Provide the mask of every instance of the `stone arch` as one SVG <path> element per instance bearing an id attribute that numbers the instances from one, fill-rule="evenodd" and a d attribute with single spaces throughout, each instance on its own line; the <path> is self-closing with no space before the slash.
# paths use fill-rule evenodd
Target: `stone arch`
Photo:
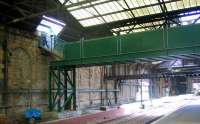
<path id="1" fill-rule="evenodd" d="M 31 57 L 27 51 L 24 49 L 19 47 L 12 50 L 12 55 L 10 56 L 10 60 L 8 70 L 8 76 L 9 82 L 8 84 L 10 89 L 16 89 L 20 88 L 21 89 L 25 89 L 30 88 L 32 79 L 32 70 Z"/>

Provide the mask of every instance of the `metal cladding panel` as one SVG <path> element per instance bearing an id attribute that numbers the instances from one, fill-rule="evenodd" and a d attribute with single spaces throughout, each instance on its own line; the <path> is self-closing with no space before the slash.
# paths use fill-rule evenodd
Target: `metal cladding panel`
<path id="1" fill-rule="evenodd" d="M 64 58 L 65 60 L 69 60 L 80 59 L 81 57 L 81 43 L 80 42 L 76 42 L 74 43 L 67 43 L 64 48 L 64 49 L 63 53 L 64 51 L 63 55 L 64 53 Z"/>
<path id="2" fill-rule="evenodd" d="M 156 31 L 152 31 L 136 33 L 132 34 L 126 35 L 121 36 L 121 52 L 119 53 L 134 53 L 146 51 L 147 52 L 151 50 L 151 51 L 160 50 L 164 48 L 165 42 L 164 44 L 163 34 L 163 30 L 158 30 Z"/>
<path id="3" fill-rule="evenodd" d="M 84 41 L 83 44 L 83 58 L 99 57 L 108 56 L 117 55 L 118 48 L 117 47 L 117 38 L 115 37 L 105 37 L 107 38 L 93 39 L 88 41 Z"/>
<path id="4" fill-rule="evenodd" d="M 200 26 L 198 25 L 191 25 L 189 26 L 185 26 L 173 28 L 169 28 L 167 34 L 168 32 L 168 40 L 167 38 L 168 44 L 168 48 L 170 49 L 174 49 L 187 47 L 198 46 L 200 45 Z"/>

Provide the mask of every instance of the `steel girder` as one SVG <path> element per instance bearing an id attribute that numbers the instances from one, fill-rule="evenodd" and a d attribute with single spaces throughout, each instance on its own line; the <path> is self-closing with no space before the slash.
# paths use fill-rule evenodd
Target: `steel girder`
<path id="1" fill-rule="evenodd" d="M 117 75 L 107 76 L 106 75 L 105 80 L 125 80 L 140 79 L 145 79 L 160 78 L 176 77 L 200 77 L 200 71 L 198 71 L 194 70 L 196 71 L 191 71 L 175 72 L 169 72 L 161 73 L 163 72 L 158 73 L 148 74 L 144 74 L 128 75 Z"/>

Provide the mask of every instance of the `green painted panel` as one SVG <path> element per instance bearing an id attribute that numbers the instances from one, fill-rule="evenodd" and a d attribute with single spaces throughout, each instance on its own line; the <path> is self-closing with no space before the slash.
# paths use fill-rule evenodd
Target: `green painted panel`
<path id="1" fill-rule="evenodd" d="M 121 53 L 134 53 L 143 51 L 154 50 L 158 50 L 163 49 L 164 45 L 163 36 L 163 32 L 162 30 L 158 30 L 156 31 L 152 31 L 136 33 L 128 35 L 121 36 Z"/>
<path id="2" fill-rule="evenodd" d="M 115 37 L 107 37 L 105 38 L 97 39 L 93 39 L 88 41 L 84 41 L 83 46 L 83 58 L 97 57 L 106 56 L 116 55 L 117 53 L 117 38 Z"/>
<path id="3" fill-rule="evenodd" d="M 80 42 L 76 42 L 74 43 L 70 43 L 65 45 L 64 49 L 63 53 L 64 51 L 64 59 L 67 60 L 80 59 L 81 57 L 81 48 L 80 50 L 81 46 Z"/>
<path id="4" fill-rule="evenodd" d="M 192 25 L 188 26 L 185 26 L 173 28 L 168 29 L 168 47 L 171 48 L 180 48 L 189 46 L 193 46 L 200 45 L 200 26 L 198 25 Z"/>
<path id="5" fill-rule="evenodd" d="M 144 32 L 126 35 L 115 37 L 108 37 L 83 41 L 82 43 L 78 42 L 74 42 L 69 44 L 67 43 L 64 48 L 64 60 L 58 64 L 73 65 L 82 65 L 99 64 L 117 62 L 121 62 L 125 61 L 134 60 L 138 58 L 159 57 L 159 56 L 176 55 L 185 54 L 200 53 L 200 38 L 199 34 L 200 30 L 200 25 L 192 25 L 190 26 L 185 26 L 181 27 L 171 28 L 167 30 L 160 30 Z"/>

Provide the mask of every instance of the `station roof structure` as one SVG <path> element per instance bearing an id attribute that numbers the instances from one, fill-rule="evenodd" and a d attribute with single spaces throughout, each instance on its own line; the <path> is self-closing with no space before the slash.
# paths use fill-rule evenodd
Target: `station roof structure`
<path id="1" fill-rule="evenodd" d="M 34 32 L 41 21 L 43 16 L 53 17 L 64 22 L 66 25 L 64 29 L 60 35 L 63 39 L 68 41 L 79 40 L 82 38 L 87 39 L 115 35 L 119 35 L 124 34 L 144 31 L 149 30 L 154 30 L 159 28 L 168 27 L 191 24 L 195 23 L 199 23 L 200 15 L 200 0 L 45 0 L 39 1 L 29 0 L 31 1 L 22 0 L 8 1 L 0 0 L 0 16 L 1 14 L 0 23 L 3 25 L 7 25 L 27 30 Z"/>

